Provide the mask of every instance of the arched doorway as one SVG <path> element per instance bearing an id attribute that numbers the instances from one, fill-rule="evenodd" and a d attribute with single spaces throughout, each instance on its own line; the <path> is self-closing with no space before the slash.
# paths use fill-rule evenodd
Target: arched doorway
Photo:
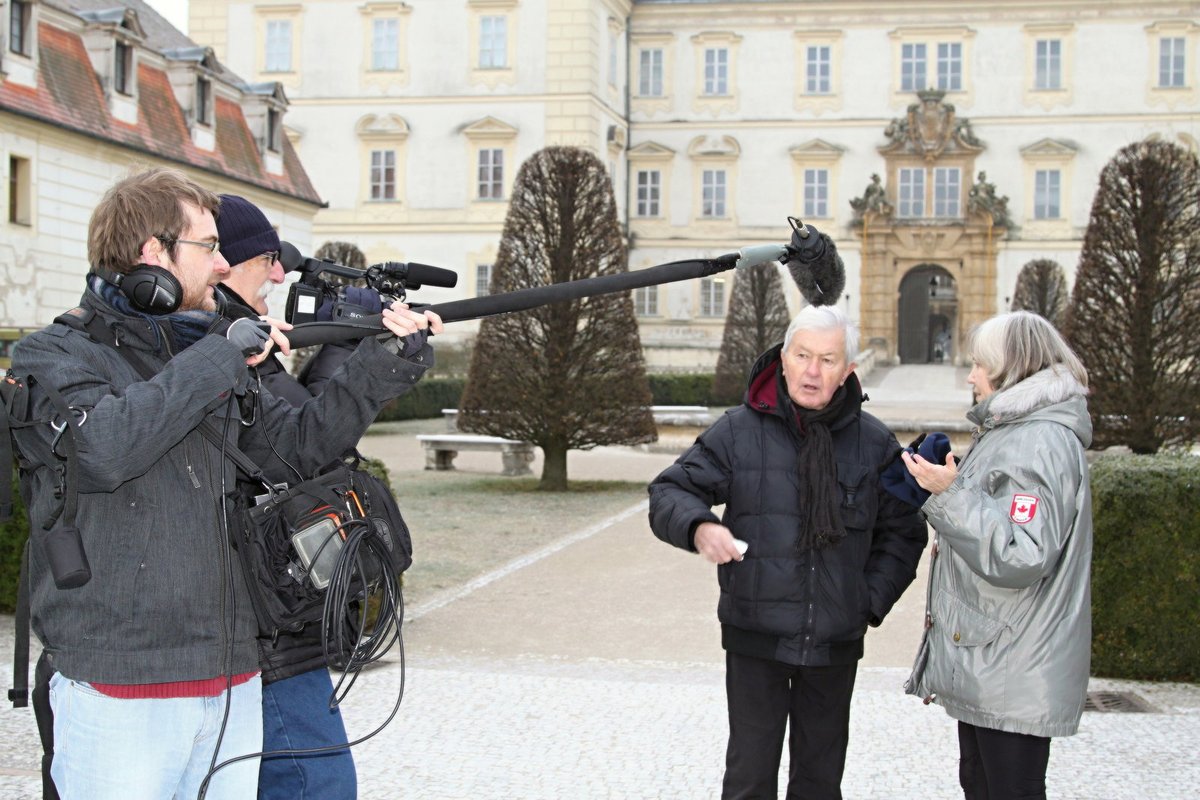
<path id="1" fill-rule="evenodd" d="M 948 271 L 939 265 L 926 263 L 918 265 L 905 275 L 900 284 L 898 315 L 898 354 L 900 362 L 905 364 L 952 363 L 957 339 L 956 333 L 958 310 L 956 281 Z"/>

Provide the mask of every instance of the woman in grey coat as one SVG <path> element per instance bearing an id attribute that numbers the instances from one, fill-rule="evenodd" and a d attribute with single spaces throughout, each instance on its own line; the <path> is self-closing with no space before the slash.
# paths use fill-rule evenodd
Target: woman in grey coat
<path id="1" fill-rule="evenodd" d="M 1025 311 L 990 318 L 973 333 L 971 348 L 974 365 L 969 377 L 979 401 L 967 416 L 977 427 L 973 446 L 960 464 L 950 455 L 942 466 L 905 452 L 904 463 L 920 485 L 932 494 L 921 508 L 937 535 L 930 575 L 925 640 L 907 690 L 942 706 L 959 722 L 960 782 L 967 800 L 1043 798 L 1051 737 L 1074 735 L 1082 713 L 1090 667 L 1090 571 L 1092 526 L 1088 468 L 1084 452 L 1092 437 L 1086 402 L 1087 372 L 1058 332 L 1045 319 Z"/>

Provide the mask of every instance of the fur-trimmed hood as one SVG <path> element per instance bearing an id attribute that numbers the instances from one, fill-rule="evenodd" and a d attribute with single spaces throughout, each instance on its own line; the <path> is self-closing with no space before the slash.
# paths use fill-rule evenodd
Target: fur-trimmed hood
<path id="1" fill-rule="evenodd" d="M 1040 371 L 1011 387 L 997 392 L 971 409 L 967 417 L 982 430 L 1018 421 L 1025 421 L 1032 418 L 1051 419 L 1071 429 L 1086 447 L 1091 444 L 1092 426 L 1086 403 L 1088 389 L 1059 364 Z"/>

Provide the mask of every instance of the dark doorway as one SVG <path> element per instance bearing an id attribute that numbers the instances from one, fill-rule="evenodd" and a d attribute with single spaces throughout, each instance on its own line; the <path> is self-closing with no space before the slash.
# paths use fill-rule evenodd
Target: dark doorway
<path id="1" fill-rule="evenodd" d="M 910 271 L 901 281 L 898 314 L 898 353 L 900 362 L 908 364 L 935 363 L 952 363 L 956 340 L 957 300 L 956 282 L 947 270 L 934 264 L 922 264 Z"/>

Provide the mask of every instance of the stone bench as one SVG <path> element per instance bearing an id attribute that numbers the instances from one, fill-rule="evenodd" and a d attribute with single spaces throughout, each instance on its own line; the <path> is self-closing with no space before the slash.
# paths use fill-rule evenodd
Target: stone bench
<path id="1" fill-rule="evenodd" d="M 714 423 L 714 418 L 707 407 L 703 406 L 650 406 L 656 425 L 662 426 L 693 426 L 706 427 Z"/>
<path id="2" fill-rule="evenodd" d="M 715 419 L 707 407 L 703 406 L 650 406 L 656 425 L 667 426 L 693 426 L 706 427 L 713 423 Z M 446 408 L 442 410 L 447 431 L 452 432 L 457 431 L 457 420 L 458 410 L 453 408 Z"/>
<path id="3" fill-rule="evenodd" d="M 507 476 L 517 476 L 533 474 L 529 464 L 534 460 L 533 445 L 529 442 L 482 435 L 451 434 L 421 435 L 416 436 L 424 448 L 426 460 L 425 470 L 454 470 L 453 460 L 460 451 L 492 451 L 501 453 L 503 466 L 502 473 Z"/>

